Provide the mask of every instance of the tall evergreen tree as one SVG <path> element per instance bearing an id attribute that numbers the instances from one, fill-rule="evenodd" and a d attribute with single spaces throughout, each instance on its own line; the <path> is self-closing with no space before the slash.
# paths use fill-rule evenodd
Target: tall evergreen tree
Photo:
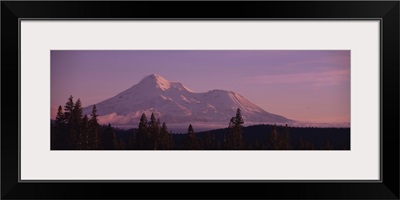
<path id="1" fill-rule="evenodd" d="M 196 150 L 200 149 L 199 146 L 194 130 L 191 124 L 190 124 L 188 128 L 187 136 L 186 141 L 186 149 L 191 150 Z"/>
<path id="2" fill-rule="evenodd" d="M 238 150 L 239 149 L 243 149 L 243 144 L 242 133 L 243 125 L 244 121 L 242 117 L 240 108 L 238 108 L 236 114 L 236 116 L 231 118 L 229 125 L 230 131 L 228 136 L 226 139 L 226 145 L 228 149 Z"/>
<path id="3" fill-rule="evenodd" d="M 159 137 L 159 133 L 160 129 L 159 124 L 156 119 L 153 113 L 152 113 L 150 118 L 150 122 L 148 123 L 148 127 L 150 139 L 150 148 L 155 150 L 158 149 L 159 144 L 158 144 L 160 139 Z"/>
<path id="4" fill-rule="evenodd" d="M 240 108 L 238 108 L 236 113 L 235 122 L 235 126 L 242 126 L 242 125 L 244 122 L 242 117 Z"/>
<path id="5" fill-rule="evenodd" d="M 243 141 L 242 137 L 243 125 L 244 121 L 242 117 L 240 108 L 238 108 L 237 111 L 235 119 L 235 130 L 236 128 L 235 135 L 235 142 L 234 140 L 235 149 L 241 149 L 243 148 L 242 139 Z"/>
<path id="6" fill-rule="evenodd" d="M 159 145 L 160 143 L 160 149 L 170 149 L 170 139 L 167 126 L 165 122 L 164 121 L 160 129 L 160 140 Z"/>
<path id="7" fill-rule="evenodd" d="M 73 121 L 73 112 L 74 106 L 73 97 L 71 94 L 70 96 L 64 107 L 64 119 L 68 125 L 69 124 Z"/>
<path id="8" fill-rule="evenodd" d="M 89 121 L 89 143 L 90 149 L 100 149 L 100 142 L 99 131 L 98 133 L 99 126 L 97 117 L 98 117 L 96 106 L 97 105 L 93 105 L 93 107 L 90 120 Z"/>
<path id="9" fill-rule="evenodd" d="M 74 113 L 74 119 L 76 123 L 81 123 L 82 117 L 82 110 L 81 99 L 80 101 L 79 97 L 75 103 L 74 110 L 73 115 Z"/>
<path id="10" fill-rule="evenodd" d="M 232 117 L 230 120 L 228 128 L 229 127 L 230 128 L 234 128 L 235 126 L 235 117 Z"/>
<path id="11" fill-rule="evenodd" d="M 64 115 L 62 106 L 61 105 L 58 107 L 57 116 L 56 114 L 55 124 L 57 127 L 61 127 L 64 123 Z"/>
<path id="12" fill-rule="evenodd" d="M 149 139 L 147 123 L 147 118 L 144 112 L 141 117 L 139 122 L 138 129 L 137 140 L 135 144 L 137 144 L 139 149 L 144 149 L 148 148 L 148 137 Z"/>
<path id="13" fill-rule="evenodd" d="M 71 94 L 64 107 L 64 119 L 66 123 L 66 132 L 67 134 L 65 139 L 68 147 L 66 148 L 71 149 L 75 149 L 76 147 L 75 141 L 76 131 L 74 127 L 74 108 L 75 106 L 73 101 L 73 97 Z"/>
<path id="14" fill-rule="evenodd" d="M 82 135 L 81 145 L 82 149 L 86 149 L 84 150 L 90 149 L 89 138 L 90 135 L 89 130 L 89 119 L 87 115 L 85 114 L 82 120 L 81 137 Z"/>
<path id="15" fill-rule="evenodd" d="M 75 149 L 82 149 L 82 138 L 83 140 L 82 132 L 81 127 L 82 129 L 82 108 L 80 99 L 78 98 L 76 102 L 75 103 L 73 111 L 73 131 L 72 140 L 75 145 Z"/>
<path id="16" fill-rule="evenodd" d="M 51 139 L 51 149 L 55 150 L 56 149 L 62 149 L 63 147 L 63 142 L 65 142 L 64 123 L 64 115 L 62 106 L 60 105 L 58 108 L 58 110 L 55 121 L 53 128 L 52 126 Z"/>
<path id="17" fill-rule="evenodd" d="M 230 120 L 228 128 L 229 128 L 229 131 L 227 135 L 224 135 L 224 141 L 223 139 L 224 148 L 227 149 L 235 149 L 234 140 L 235 142 L 235 135 L 237 130 L 236 128 L 235 117 L 232 117 Z"/>

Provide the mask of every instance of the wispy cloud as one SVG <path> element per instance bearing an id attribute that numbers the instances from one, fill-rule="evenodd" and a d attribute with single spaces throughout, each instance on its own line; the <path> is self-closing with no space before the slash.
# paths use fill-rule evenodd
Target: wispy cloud
<path id="1" fill-rule="evenodd" d="M 98 117 L 100 125 L 101 124 L 109 124 L 107 123 L 114 124 L 125 124 L 132 123 L 136 117 L 134 114 L 128 115 L 117 115 L 115 112 L 107 115 L 103 115 Z"/>
<path id="2" fill-rule="evenodd" d="M 332 71 L 299 73 L 279 74 L 262 75 L 258 76 L 250 77 L 243 78 L 243 80 L 249 83 L 258 84 L 305 84 L 318 87 L 325 86 L 330 86 L 339 84 L 350 80 L 350 70 L 330 70 Z"/>

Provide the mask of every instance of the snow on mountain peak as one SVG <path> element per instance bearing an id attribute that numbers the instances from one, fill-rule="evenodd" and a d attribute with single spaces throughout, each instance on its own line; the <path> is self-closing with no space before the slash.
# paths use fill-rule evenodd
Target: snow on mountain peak
<path id="1" fill-rule="evenodd" d="M 267 112 L 235 92 L 217 89 L 202 93 L 196 93 L 191 91 L 179 82 L 172 82 L 156 74 L 152 74 L 145 77 L 137 84 L 113 97 L 98 103 L 96 106 L 102 122 L 117 124 L 135 124 L 143 112 L 147 115 L 153 113 L 164 121 L 168 123 L 205 122 L 217 122 L 226 123 L 236 113 L 236 109 L 240 107 L 244 119 L 248 122 L 258 122 L 285 123 L 291 120 L 284 117 Z M 83 109 L 83 114 L 91 113 L 92 106 L 89 106 Z"/>
<path id="2" fill-rule="evenodd" d="M 157 74 L 152 74 L 147 76 L 140 81 L 138 85 L 144 85 L 149 88 L 153 86 L 154 88 L 154 86 L 158 88 L 159 88 L 164 91 L 168 90 L 171 86 L 171 82 L 161 76 Z"/>
<path id="3" fill-rule="evenodd" d="M 165 92 L 166 91 L 171 89 L 172 88 L 176 90 L 182 91 L 193 92 L 193 91 L 186 87 L 182 84 L 179 82 L 173 82 L 166 79 L 160 75 L 156 74 L 152 74 L 143 78 L 137 85 L 138 85 L 147 89 L 154 88 L 158 88 Z"/>

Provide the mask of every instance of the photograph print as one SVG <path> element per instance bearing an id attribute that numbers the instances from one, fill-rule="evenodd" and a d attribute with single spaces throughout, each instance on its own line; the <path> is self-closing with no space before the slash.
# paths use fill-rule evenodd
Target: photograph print
<path id="1" fill-rule="evenodd" d="M 51 150 L 227 150 L 263 150 L 268 151 L 291 150 L 350 150 L 350 57 L 351 51 L 347 50 L 51 50 L 51 111 L 50 115 L 51 139 Z"/>

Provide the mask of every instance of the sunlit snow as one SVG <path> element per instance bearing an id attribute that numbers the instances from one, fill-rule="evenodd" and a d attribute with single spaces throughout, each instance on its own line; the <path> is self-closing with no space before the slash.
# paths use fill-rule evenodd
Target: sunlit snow
<path id="1" fill-rule="evenodd" d="M 167 80 L 161 76 L 156 74 L 152 74 L 144 78 L 137 84 L 113 97 L 96 104 L 100 122 L 105 123 L 111 123 L 115 125 L 137 124 L 142 113 L 145 113 L 149 118 L 152 112 L 162 122 L 179 124 L 180 123 L 193 123 L 208 124 L 206 123 L 228 124 L 231 117 L 235 116 L 237 108 L 241 109 L 243 118 L 248 124 L 255 123 L 286 123 L 292 121 L 284 117 L 267 112 L 235 92 L 222 90 L 213 90 L 202 93 L 196 93 L 190 90 L 182 84 L 178 82 L 172 82 Z M 91 114 L 92 105 L 83 109 L 83 114 Z"/>

